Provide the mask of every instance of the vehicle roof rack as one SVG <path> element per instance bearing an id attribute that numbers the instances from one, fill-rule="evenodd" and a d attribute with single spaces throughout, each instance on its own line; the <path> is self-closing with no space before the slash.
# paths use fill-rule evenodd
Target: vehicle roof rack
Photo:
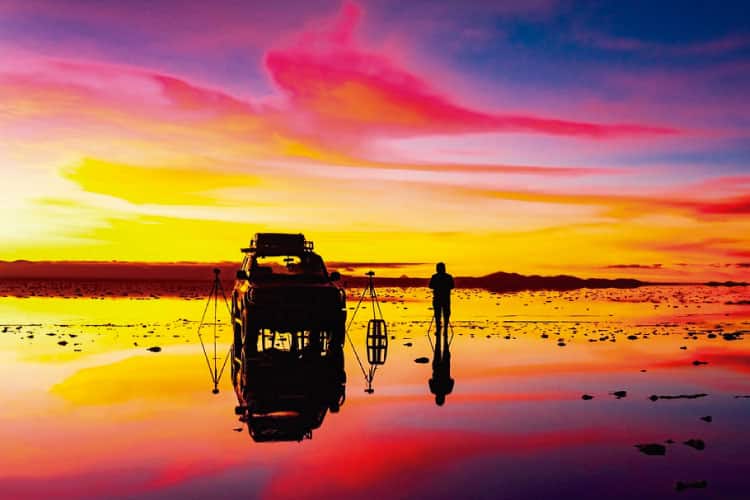
<path id="1" fill-rule="evenodd" d="M 240 250 L 244 253 L 253 253 L 266 256 L 297 255 L 304 253 L 313 252 L 314 246 L 313 242 L 306 240 L 302 233 L 293 234 L 287 233 L 256 233 L 254 237 L 250 242 L 250 246 Z"/>

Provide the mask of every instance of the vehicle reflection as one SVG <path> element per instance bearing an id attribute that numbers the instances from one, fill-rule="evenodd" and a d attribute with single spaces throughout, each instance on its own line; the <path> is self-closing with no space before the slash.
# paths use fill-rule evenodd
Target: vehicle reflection
<path id="1" fill-rule="evenodd" d="M 273 332 L 264 331 L 258 340 L 257 352 L 247 349 L 241 349 L 241 357 L 233 361 L 233 379 L 238 402 L 236 412 L 245 423 L 253 440 L 257 442 L 280 441 L 299 441 L 312 438 L 312 431 L 320 427 L 328 411 L 336 414 L 344 402 L 346 378 L 342 343 L 332 341 L 332 336 L 327 331 Z"/>

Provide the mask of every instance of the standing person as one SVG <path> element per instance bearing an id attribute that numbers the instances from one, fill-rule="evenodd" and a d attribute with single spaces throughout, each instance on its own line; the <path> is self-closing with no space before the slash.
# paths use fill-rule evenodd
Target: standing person
<path id="1" fill-rule="evenodd" d="M 436 272 L 431 278 L 429 284 L 429 288 L 433 290 L 433 306 L 436 324 L 436 332 L 440 335 L 441 327 L 441 314 L 444 321 L 444 333 L 447 334 L 450 317 L 450 299 L 451 291 L 454 287 L 454 281 L 452 276 L 446 273 L 446 266 L 442 261 L 436 264 Z"/>

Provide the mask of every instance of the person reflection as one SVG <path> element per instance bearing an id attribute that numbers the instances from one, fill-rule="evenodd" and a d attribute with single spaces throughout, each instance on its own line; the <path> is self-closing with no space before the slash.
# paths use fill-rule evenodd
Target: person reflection
<path id="1" fill-rule="evenodd" d="M 438 327 L 436 334 L 432 364 L 432 377 L 429 381 L 430 392 L 435 395 L 435 401 L 436 405 L 441 406 L 445 403 L 446 396 L 452 392 L 454 385 L 454 380 L 451 376 L 450 367 L 451 360 L 450 345 L 448 338 L 447 331 L 442 332 Z"/>

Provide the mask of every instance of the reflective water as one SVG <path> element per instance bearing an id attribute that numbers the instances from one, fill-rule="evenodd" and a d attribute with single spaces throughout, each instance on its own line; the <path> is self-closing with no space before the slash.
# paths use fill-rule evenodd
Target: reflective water
<path id="1" fill-rule="evenodd" d="M 219 395 L 212 395 L 209 374 L 195 333 L 204 305 L 202 300 L 166 299 L 0 298 L 0 498 L 453 498 L 602 498 L 651 498 L 675 494 L 678 482 L 690 487 L 679 495 L 710 498 L 748 498 L 750 470 L 750 397 L 750 376 L 750 307 L 746 288 L 677 287 L 498 295 L 477 291 L 457 291 L 453 302 L 455 335 L 450 346 L 450 376 L 455 382 L 442 407 L 437 405 L 429 381 L 433 376 L 428 290 L 421 289 L 385 289 L 383 311 L 391 337 L 386 364 L 375 372 L 374 394 L 365 394 L 366 383 L 348 342 L 345 349 L 346 400 L 337 413 L 328 412 L 311 437 L 300 442 L 254 443 L 233 411 L 237 402 L 226 374 Z M 351 337 L 364 362 L 366 314 L 360 312 Z M 649 455 L 636 448 L 637 444 L 663 445 L 664 454 Z M 220 352 L 229 347 L 229 327 L 220 329 Z M 651 401 L 651 396 L 694 396 Z"/>

